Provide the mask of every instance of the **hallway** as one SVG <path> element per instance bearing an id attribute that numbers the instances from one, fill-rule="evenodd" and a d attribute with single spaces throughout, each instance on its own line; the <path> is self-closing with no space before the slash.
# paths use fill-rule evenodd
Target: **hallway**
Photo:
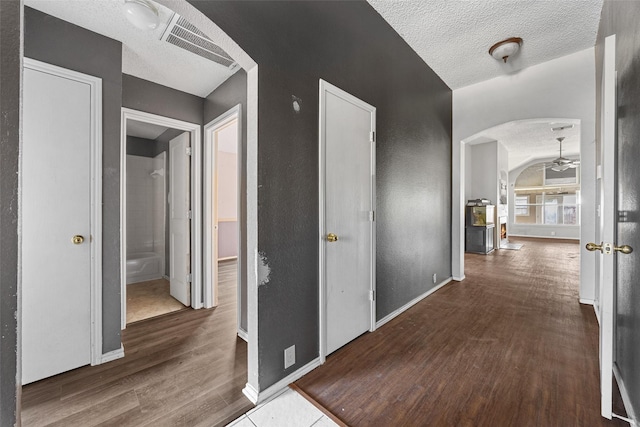
<path id="1" fill-rule="evenodd" d="M 416 425 L 421 426 L 564 426 L 628 425 L 621 420 L 607 421 L 599 416 L 598 326 L 593 307 L 578 303 L 579 246 L 576 241 L 510 239 L 525 244 L 521 250 L 498 250 L 489 255 L 466 254 L 466 280 L 449 284 L 372 334 L 367 334 L 328 357 L 326 363 L 295 383 L 313 399 L 350 426 Z M 614 402 L 614 412 L 624 414 L 620 403 Z"/>
<path id="2" fill-rule="evenodd" d="M 183 310 L 129 325 L 123 332 L 125 358 L 96 366 L 87 366 L 24 386 L 22 393 L 22 425 L 27 426 L 166 426 L 225 425 L 254 406 L 241 394 L 247 378 L 247 344 L 236 335 L 236 260 L 219 262 L 219 305 L 213 309 Z"/>

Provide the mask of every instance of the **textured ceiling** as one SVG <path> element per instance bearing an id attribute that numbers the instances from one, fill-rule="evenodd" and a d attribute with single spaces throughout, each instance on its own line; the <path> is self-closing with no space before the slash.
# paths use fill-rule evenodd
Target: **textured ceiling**
<path id="1" fill-rule="evenodd" d="M 594 46 L 602 7 L 602 0 L 367 0 L 452 90 L 513 72 Z M 487 52 L 494 43 L 510 37 L 520 37 L 524 40 L 520 52 L 505 63 L 493 59 Z"/>
<path id="2" fill-rule="evenodd" d="M 136 28 L 126 20 L 122 11 L 124 0 L 25 0 L 25 5 L 92 31 L 123 42 L 123 73 L 131 75 L 204 98 L 234 73 L 234 71 L 161 40 L 160 39 L 174 13 L 169 9 L 154 2 L 159 12 L 160 24 L 154 31 L 143 31 Z"/>
<path id="3" fill-rule="evenodd" d="M 486 130 L 476 135 L 469 143 L 476 144 L 491 141 L 498 141 L 506 147 L 509 153 L 508 158 L 509 170 L 512 170 L 532 160 L 554 158 L 559 156 L 559 144 L 556 138 L 562 136 L 566 138 L 562 143 L 563 157 L 579 159 L 580 149 L 580 128 L 579 121 L 575 120 L 556 121 L 550 120 L 525 120 L 503 124 Z M 551 128 L 574 123 L 574 128 L 560 131 L 552 131 Z"/>

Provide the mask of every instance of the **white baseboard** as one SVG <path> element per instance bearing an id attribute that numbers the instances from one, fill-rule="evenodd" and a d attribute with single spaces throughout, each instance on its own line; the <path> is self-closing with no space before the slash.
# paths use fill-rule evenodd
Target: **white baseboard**
<path id="1" fill-rule="evenodd" d="M 390 321 L 433 293 L 452 281 L 452 278 L 450 277 L 439 284 L 406 304 L 398 309 L 389 314 L 380 320 L 376 322 L 376 329 L 380 327 Z"/>
<path id="2" fill-rule="evenodd" d="M 266 389 L 262 391 L 258 391 L 251 385 L 247 383 L 243 391 L 245 395 L 250 401 L 256 405 L 261 403 L 280 392 L 289 385 L 302 377 L 320 365 L 320 359 L 317 358 Z"/>
<path id="3" fill-rule="evenodd" d="M 571 237 L 556 236 L 544 235 L 529 235 L 513 234 L 508 235 L 511 237 L 534 238 L 554 239 L 569 240 L 573 240 L 579 243 L 580 239 L 581 238 Z"/>
<path id="4" fill-rule="evenodd" d="M 248 382 L 243 389 L 242 391 L 245 396 L 255 405 L 257 405 L 259 395 L 258 391 L 250 384 Z"/>
<path id="5" fill-rule="evenodd" d="M 580 298 L 579 301 L 581 304 L 590 305 L 594 306 L 595 300 L 593 299 L 588 299 Z"/>
<path id="6" fill-rule="evenodd" d="M 453 276 L 452 279 L 454 281 L 461 281 L 465 280 L 466 276 L 464 275 L 460 277 Z"/>
<path id="7" fill-rule="evenodd" d="M 248 332 L 243 330 L 242 328 L 238 328 L 237 333 L 238 336 L 246 342 L 248 343 L 249 338 L 248 336 Z"/>
<path id="8" fill-rule="evenodd" d="M 600 308 L 594 301 L 594 305 L 593 306 L 595 314 L 598 324 L 599 325 L 601 324 L 600 313 Z"/>
<path id="9" fill-rule="evenodd" d="M 101 364 L 109 362 L 124 357 L 124 348 L 121 343 L 120 348 L 104 354 L 101 356 L 99 364 Z"/>
<path id="10" fill-rule="evenodd" d="M 616 379 L 621 396 L 629 419 L 633 422 L 632 426 L 639 426 L 639 420 L 634 412 L 628 392 L 620 373 L 618 367 L 614 362 L 613 371 L 614 375 Z"/>

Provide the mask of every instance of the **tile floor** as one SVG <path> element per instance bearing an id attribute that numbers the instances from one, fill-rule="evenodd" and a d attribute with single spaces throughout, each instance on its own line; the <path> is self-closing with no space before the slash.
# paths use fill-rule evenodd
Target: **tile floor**
<path id="1" fill-rule="evenodd" d="M 164 279 L 154 280 L 129 284 L 127 286 L 127 319 L 126 317 L 127 324 L 169 313 L 175 311 L 187 308 L 174 298 L 170 296 L 169 291 L 170 284 L 168 280 Z"/>
<path id="2" fill-rule="evenodd" d="M 231 423 L 226 427 L 327 427 L 338 426 L 334 422 L 298 393 L 288 387 L 285 391 L 264 403 L 259 405 Z"/>

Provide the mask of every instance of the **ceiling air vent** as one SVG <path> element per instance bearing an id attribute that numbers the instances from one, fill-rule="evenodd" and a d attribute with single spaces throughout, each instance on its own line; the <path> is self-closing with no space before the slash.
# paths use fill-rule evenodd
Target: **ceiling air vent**
<path id="1" fill-rule="evenodd" d="M 236 66 L 235 61 L 221 48 L 215 44 L 203 33 L 192 24 L 178 14 L 174 14 L 167 28 L 162 35 L 161 40 L 165 41 L 188 51 L 202 57 L 232 69 Z"/>

